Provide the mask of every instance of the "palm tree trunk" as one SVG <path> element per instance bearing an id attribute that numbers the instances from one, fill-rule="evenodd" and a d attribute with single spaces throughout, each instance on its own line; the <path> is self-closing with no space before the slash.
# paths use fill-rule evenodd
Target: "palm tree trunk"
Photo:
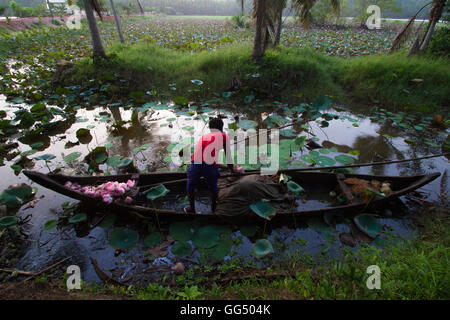
<path id="1" fill-rule="evenodd" d="M 282 19 L 283 10 L 282 9 L 279 13 L 276 29 L 275 33 L 274 46 L 274 47 L 278 45 L 279 45 L 281 37 L 282 23 L 283 22 Z"/>
<path id="2" fill-rule="evenodd" d="M 53 18 L 54 17 L 53 12 L 53 11 L 49 2 L 49 0 L 46 0 L 47 5 L 49 9 L 51 17 Z"/>
<path id="3" fill-rule="evenodd" d="M 91 35 L 93 47 L 93 55 L 95 61 L 96 59 L 97 58 L 106 58 L 106 56 L 101 40 L 100 35 L 95 18 L 93 10 L 91 4 L 91 0 L 83 0 L 83 2 L 85 10 L 86 17 L 89 27 Z"/>
<path id="4" fill-rule="evenodd" d="M 110 2 L 111 6 L 115 21 L 118 32 L 120 39 L 121 43 L 123 43 L 125 42 L 124 39 L 121 29 L 120 22 L 116 12 L 113 0 L 110 0 Z"/>
<path id="5" fill-rule="evenodd" d="M 142 6 L 139 0 L 137 0 L 137 2 L 141 12 L 141 14 L 144 14 L 144 11 Z"/>
<path id="6" fill-rule="evenodd" d="M 244 15 L 244 0 L 240 0 L 241 4 L 241 14 Z"/>
<path id="7" fill-rule="evenodd" d="M 266 27 L 265 26 L 266 0 L 253 0 L 258 2 L 256 2 L 256 27 L 255 34 L 253 51 L 252 55 L 253 59 L 258 61 L 262 58 L 264 54 L 263 45 L 262 40 L 263 42 L 263 32 Z"/>
<path id="8" fill-rule="evenodd" d="M 429 27 L 426 34 L 420 47 L 420 52 L 422 53 L 426 51 L 430 42 L 435 29 L 435 27 L 439 20 L 442 14 L 445 4 L 446 0 L 435 0 L 433 6 L 430 11 L 430 18 Z"/>

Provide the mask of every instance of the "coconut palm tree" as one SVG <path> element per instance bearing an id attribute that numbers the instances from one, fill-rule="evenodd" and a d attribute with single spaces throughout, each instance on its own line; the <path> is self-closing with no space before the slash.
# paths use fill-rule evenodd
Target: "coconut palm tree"
<path id="1" fill-rule="evenodd" d="M 273 0 L 269 1 L 263 0 L 254 0 L 253 3 L 252 15 L 256 23 L 255 37 L 252 57 L 256 60 L 261 59 L 264 54 L 265 50 L 270 42 L 272 36 L 274 46 L 278 45 L 281 37 L 282 23 L 282 14 L 287 5 L 288 0 Z M 315 3 L 320 0 L 291 0 L 292 7 L 296 10 L 296 14 L 305 28 L 309 28 L 310 12 Z M 331 0 L 333 8 L 336 14 L 339 14 L 340 4 L 340 0 Z"/>
<path id="2" fill-rule="evenodd" d="M 121 43 L 124 43 L 124 38 L 121 30 L 120 23 L 119 19 L 116 12 L 113 0 L 110 0 L 110 1 L 112 12 L 114 16 L 115 21 L 119 36 Z"/>
<path id="3" fill-rule="evenodd" d="M 254 45 L 252 54 L 252 58 L 258 61 L 263 57 L 265 49 L 263 43 L 262 44 L 263 38 L 263 31 L 267 31 L 266 16 L 266 0 L 254 0 L 253 5 L 253 15 L 256 22 L 255 32 Z"/>
<path id="4" fill-rule="evenodd" d="M 237 1 L 241 6 L 241 14 L 244 15 L 244 6 L 245 0 L 237 0 Z"/>
<path id="5" fill-rule="evenodd" d="M 102 20 L 102 12 L 103 10 L 99 1 L 97 0 L 82 0 L 84 6 L 86 17 L 89 27 L 91 35 L 93 47 L 93 57 L 95 61 L 98 58 L 107 58 L 101 41 L 100 35 L 97 24 L 95 19 L 94 10 L 99 16 Z"/>
<path id="6" fill-rule="evenodd" d="M 144 10 L 139 0 L 137 0 L 137 2 L 141 12 L 141 14 L 144 14 Z"/>
<path id="7" fill-rule="evenodd" d="M 315 3 L 321 0 L 292 0 L 292 4 L 296 11 L 296 15 L 299 17 L 300 21 L 305 29 L 308 29 L 311 18 L 311 10 Z M 339 16 L 340 10 L 340 0 L 331 0 L 331 4 L 333 8 L 334 13 Z"/>

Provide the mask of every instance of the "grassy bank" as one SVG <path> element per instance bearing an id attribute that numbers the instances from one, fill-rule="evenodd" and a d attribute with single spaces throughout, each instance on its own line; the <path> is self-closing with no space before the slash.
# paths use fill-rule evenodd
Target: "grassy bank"
<path id="1" fill-rule="evenodd" d="M 104 83 L 120 78 L 128 80 L 133 91 L 139 90 L 146 91 L 154 89 L 162 96 L 181 95 L 191 97 L 207 97 L 227 91 L 235 91 L 234 98 L 241 99 L 252 93 L 261 99 L 279 99 L 285 102 L 309 101 L 319 95 L 325 94 L 335 96 L 337 101 L 345 102 L 349 96 L 368 103 L 379 103 L 389 108 L 430 107 L 436 109 L 449 105 L 450 90 L 448 86 L 450 79 L 450 65 L 447 60 L 425 57 L 407 58 L 402 54 L 363 57 L 347 59 L 326 56 L 311 50 L 280 48 L 268 51 L 260 64 L 255 64 L 251 59 L 251 46 L 233 46 L 211 51 L 190 54 L 162 48 L 158 46 L 144 44 L 134 45 L 115 45 L 109 48 L 110 59 L 96 66 L 87 58 L 80 61 L 66 80 L 65 84 L 84 84 L 90 79 L 97 79 Z M 205 83 L 201 86 L 192 83 L 193 78 L 201 80 Z"/>
<path id="2" fill-rule="evenodd" d="M 159 282 L 152 283 L 146 287 L 130 286 L 121 287 L 89 285 L 83 283 L 81 291 L 67 292 L 65 286 L 67 275 L 60 271 L 58 275 L 45 274 L 36 278 L 32 284 L 24 286 L 21 282 L 0 285 L 0 299 L 152 299 L 309 299 L 431 299 L 450 299 L 450 281 L 448 267 L 450 236 L 449 212 L 446 205 L 425 210 L 415 216 L 416 224 L 421 225 L 420 234 L 412 240 L 388 244 L 382 249 L 367 245 L 354 252 L 347 250 L 343 260 L 334 260 L 318 264 L 309 256 L 298 256 L 294 254 L 291 259 L 265 269 L 257 269 L 243 263 L 238 259 L 228 260 L 217 266 L 203 265 L 187 269 L 184 275 L 169 274 L 160 278 Z M 369 290 L 366 285 L 369 275 L 366 271 L 370 265 L 377 265 L 380 269 L 381 289 Z"/>

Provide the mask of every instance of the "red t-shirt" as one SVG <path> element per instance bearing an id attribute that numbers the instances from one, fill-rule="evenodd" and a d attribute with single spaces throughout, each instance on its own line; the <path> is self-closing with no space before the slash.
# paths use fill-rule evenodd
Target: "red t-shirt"
<path id="1" fill-rule="evenodd" d="M 230 138 L 224 133 L 219 131 L 215 131 L 204 135 L 201 137 L 196 146 L 192 159 L 196 163 L 204 163 L 217 165 L 218 159 L 219 151 L 230 145 Z"/>

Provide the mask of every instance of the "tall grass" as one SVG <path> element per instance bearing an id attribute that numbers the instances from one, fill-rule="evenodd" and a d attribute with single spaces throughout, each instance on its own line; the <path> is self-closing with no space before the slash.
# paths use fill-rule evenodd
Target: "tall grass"
<path id="1" fill-rule="evenodd" d="M 133 85 L 134 90 L 149 90 L 153 85 L 160 94 L 174 96 L 174 92 L 169 90 L 169 84 L 176 83 L 176 94 L 189 96 L 195 88 L 199 90 L 195 95 L 206 97 L 216 95 L 228 90 L 236 90 L 234 97 L 240 99 L 244 96 L 252 93 L 263 99 L 276 99 L 285 102 L 299 101 L 299 96 L 304 100 L 312 100 L 315 96 L 324 94 L 335 96 L 335 100 L 345 102 L 349 96 L 367 103 L 379 103 L 389 108 L 409 109 L 424 106 L 437 109 L 450 105 L 450 66 L 448 59 L 437 59 L 426 56 L 409 58 L 402 54 L 363 57 L 347 59 L 326 56 L 308 49 L 279 48 L 268 51 L 260 64 L 255 64 L 251 59 L 251 46 L 233 46 L 193 54 L 180 52 L 149 44 L 129 45 L 116 44 L 109 48 L 110 60 L 96 67 L 89 58 L 84 59 L 77 65 L 68 82 L 82 82 L 92 78 L 109 79 L 118 73 Z M 192 83 L 193 78 L 205 82 L 201 87 Z"/>

